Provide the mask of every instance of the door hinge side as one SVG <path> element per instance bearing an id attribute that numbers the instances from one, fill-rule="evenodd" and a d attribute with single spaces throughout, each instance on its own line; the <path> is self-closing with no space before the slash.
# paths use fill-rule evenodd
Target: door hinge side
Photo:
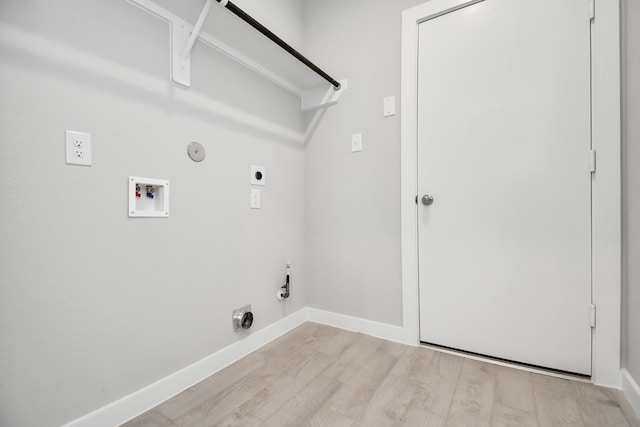
<path id="1" fill-rule="evenodd" d="M 588 0 L 589 6 L 589 20 L 594 20 L 595 16 L 595 0 Z"/>
<path id="2" fill-rule="evenodd" d="M 593 328 L 597 327 L 596 326 L 596 306 L 595 304 L 591 304 L 590 307 L 590 326 Z"/>
<path id="3" fill-rule="evenodd" d="M 589 168 L 591 173 L 597 172 L 596 171 L 596 151 L 594 150 L 590 150 L 589 157 L 590 155 L 589 164 Z"/>

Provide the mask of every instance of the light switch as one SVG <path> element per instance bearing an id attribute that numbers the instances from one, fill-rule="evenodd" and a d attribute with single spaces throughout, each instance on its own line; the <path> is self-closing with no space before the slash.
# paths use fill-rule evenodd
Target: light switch
<path id="1" fill-rule="evenodd" d="M 259 189 L 252 188 L 251 191 L 251 198 L 250 205 L 251 209 L 260 209 L 261 205 L 261 190 Z"/>
<path id="2" fill-rule="evenodd" d="M 392 116 L 396 114 L 395 101 L 395 96 L 391 96 L 383 99 L 383 116 L 386 117 Z"/>
<path id="3" fill-rule="evenodd" d="M 362 135 L 363 134 L 359 133 L 357 134 L 353 134 L 351 137 L 351 152 L 358 152 L 362 151 L 363 146 L 362 141 Z"/>

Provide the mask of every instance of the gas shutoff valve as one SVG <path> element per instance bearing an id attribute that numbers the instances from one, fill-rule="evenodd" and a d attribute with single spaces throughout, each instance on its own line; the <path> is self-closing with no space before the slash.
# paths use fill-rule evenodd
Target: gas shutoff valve
<path id="1" fill-rule="evenodd" d="M 281 286 L 276 295 L 278 300 L 282 300 L 288 298 L 290 295 L 290 264 L 288 261 L 287 263 L 285 284 Z"/>

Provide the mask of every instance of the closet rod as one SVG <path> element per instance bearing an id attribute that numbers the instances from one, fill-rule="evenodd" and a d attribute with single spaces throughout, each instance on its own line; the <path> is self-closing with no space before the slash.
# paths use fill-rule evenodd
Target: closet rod
<path id="1" fill-rule="evenodd" d="M 229 0 L 216 0 L 216 1 L 271 40 L 308 67 L 321 76 L 326 80 L 331 83 L 336 91 L 341 88 L 341 84 L 317 66 L 272 32 Z"/>

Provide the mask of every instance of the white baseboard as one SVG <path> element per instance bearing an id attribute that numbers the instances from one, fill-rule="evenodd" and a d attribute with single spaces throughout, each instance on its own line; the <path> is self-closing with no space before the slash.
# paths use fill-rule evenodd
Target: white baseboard
<path id="1" fill-rule="evenodd" d="M 269 326 L 240 340 L 193 364 L 133 393 L 67 424 L 63 427 L 109 427 L 118 426 L 130 420 L 203 380 L 241 358 L 249 354 L 303 323 L 307 321 L 307 309 L 305 308 L 284 318 Z"/>
<path id="2" fill-rule="evenodd" d="M 369 320 L 307 307 L 307 320 L 351 331 L 358 332 L 375 337 L 387 340 L 415 346 L 416 343 L 407 342 L 405 330 L 401 327 Z"/>
<path id="3" fill-rule="evenodd" d="M 62 427 L 109 427 L 118 426 L 149 410 L 251 353 L 294 328 L 308 321 L 319 323 L 409 345 L 416 345 L 408 341 L 402 327 L 382 323 L 307 307 L 298 311 L 259 331 L 220 350 L 201 360 L 133 393 L 73 421 Z"/>
<path id="4" fill-rule="evenodd" d="M 631 375 L 625 368 L 621 370 L 622 383 L 622 387 L 625 394 L 631 406 L 639 418 L 640 416 L 640 387 Z"/>
<path id="5" fill-rule="evenodd" d="M 123 424 L 203 380 L 307 321 L 323 324 L 376 337 L 387 340 L 415 346 L 415 342 L 407 337 L 406 331 L 401 327 L 312 308 L 306 307 L 247 337 L 218 351 L 211 355 L 144 388 L 69 423 L 62 427 L 111 427 Z M 640 418 L 640 386 L 626 369 L 621 369 L 622 387 L 631 406 Z"/>

